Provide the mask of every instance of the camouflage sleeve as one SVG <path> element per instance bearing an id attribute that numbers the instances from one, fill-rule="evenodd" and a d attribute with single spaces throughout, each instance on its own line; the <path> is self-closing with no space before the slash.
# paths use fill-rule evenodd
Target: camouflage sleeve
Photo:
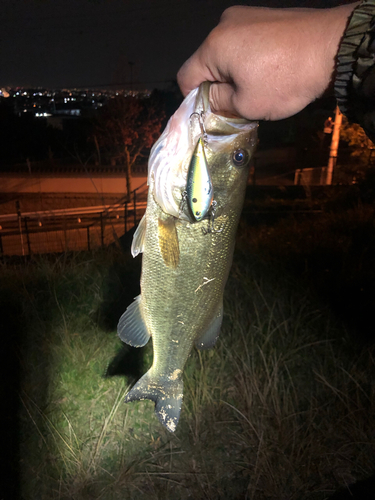
<path id="1" fill-rule="evenodd" d="M 336 76 L 334 85 L 335 89 L 335 94 L 340 110 L 346 115 L 349 120 L 360 124 L 370 139 L 375 142 L 375 0 L 364 0 L 354 9 L 341 42 L 337 58 Z"/>

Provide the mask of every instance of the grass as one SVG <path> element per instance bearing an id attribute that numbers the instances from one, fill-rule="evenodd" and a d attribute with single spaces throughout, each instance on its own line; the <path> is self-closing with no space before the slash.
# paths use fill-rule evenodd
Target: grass
<path id="1" fill-rule="evenodd" d="M 180 422 L 174 435 L 167 432 L 155 418 L 152 402 L 146 401 L 125 405 L 122 401 L 131 381 L 131 376 L 104 377 L 107 366 L 120 347 L 115 331 L 116 319 L 134 293 L 137 264 L 115 248 L 96 253 L 36 259 L 23 265 L 3 264 L 0 275 L 0 294 L 7 304 L 9 331 L 16 331 L 13 338 L 20 377 L 18 381 L 19 405 L 20 495 L 24 500 L 39 499 L 244 499 L 323 500 L 340 487 L 373 474 L 375 460 L 375 364 L 373 347 L 357 345 L 327 303 L 322 304 L 307 286 L 313 273 L 312 257 L 306 264 L 306 248 L 312 255 L 337 241 L 338 234 L 323 231 L 338 226 L 339 214 L 321 219 L 314 251 L 305 240 L 311 233 L 312 223 L 293 223 L 294 233 L 285 221 L 275 228 L 241 229 L 239 243 L 225 296 L 225 317 L 220 339 L 214 349 L 202 352 L 193 350 L 184 373 L 184 402 Z M 354 229 L 370 218 L 361 210 L 348 216 Z M 152 361 L 152 344 L 142 351 L 144 372 Z M 342 224 L 341 236 L 350 244 L 348 225 Z M 362 261 L 367 273 L 375 271 Z"/>
<path id="2" fill-rule="evenodd" d="M 283 268 L 296 277 L 303 280 L 305 287 L 328 303 L 332 311 L 364 340 L 373 341 L 373 332 L 369 327 L 372 321 L 375 304 L 375 214 L 373 205 L 361 205 L 345 210 L 333 210 L 318 216 L 307 215 L 304 219 L 289 217 L 272 226 L 264 225 L 254 231 L 251 227 L 243 226 L 241 244 L 243 248 L 251 247 L 255 253 L 261 254 L 268 263 Z"/>

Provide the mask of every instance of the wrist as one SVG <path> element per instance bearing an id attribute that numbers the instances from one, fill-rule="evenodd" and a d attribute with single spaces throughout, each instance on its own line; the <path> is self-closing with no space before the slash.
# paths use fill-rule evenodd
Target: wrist
<path id="1" fill-rule="evenodd" d="M 343 36 L 353 12 L 360 3 L 359 1 L 351 4 L 328 9 L 326 12 L 327 25 L 326 30 L 328 39 L 327 40 L 325 55 L 325 67 L 327 78 L 327 88 L 333 91 L 335 81 L 337 72 L 337 57 L 339 49 Z"/>
<path id="2" fill-rule="evenodd" d="M 373 116 L 375 112 L 375 42 L 375 0 L 365 0 L 356 6 L 350 18 L 341 42 L 337 57 L 337 69 L 335 83 L 335 94 L 340 108 L 348 118 L 361 124 L 369 135 L 374 135 Z"/>

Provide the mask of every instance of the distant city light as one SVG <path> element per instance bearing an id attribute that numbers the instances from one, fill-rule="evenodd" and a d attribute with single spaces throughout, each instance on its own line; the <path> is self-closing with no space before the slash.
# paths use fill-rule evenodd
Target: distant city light
<path id="1" fill-rule="evenodd" d="M 43 118 L 53 116 L 62 116 L 78 117 L 82 115 L 82 109 L 90 109 L 94 111 L 104 106 L 109 100 L 121 95 L 125 96 L 130 95 L 127 91 L 121 90 L 116 91 L 116 89 L 103 91 L 92 89 L 81 90 L 77 89 L 56 89 L 25 88 L 19 87 L 14 88 L 8 87 L 0 87 L 0 100 L 4 97 L 13 97 L 15 100 L 14 113 L 19 116 L 23 113 L 29 113 L 38 118 Z M 132 92 L 133 95 L 140 95 L 149 96 L 150 92 L 146 90 L 141 92 Z"/>

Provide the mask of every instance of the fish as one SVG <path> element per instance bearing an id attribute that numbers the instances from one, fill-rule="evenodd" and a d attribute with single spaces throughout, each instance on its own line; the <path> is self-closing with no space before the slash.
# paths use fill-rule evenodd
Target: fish
<path id="1" fill-rule="evenodd" d="M 153 349 L 153 364 L 125 396 L 125 402 L 148 399 L 155 403 L 155 411 L 160 423 L 173 433 L 179 421 L 183 397 L 183 372 L 185 364 L 193 348 L 206 349 L 213 347 L 218 339 L 223 319 L 223 293 L 231 266 L 237 228 L 244 200 L 250 160 L 257 144 L 257 123 L 238 118 L 229 118 L 212 112 L 209 102 L 210 82 L 205 82 L 190 92 L 168 123 L 163 133 L 151 149 L 148 167 L 148 197 L 146 211 L 134 234 L 131 250 L 133 257 L 142 253 L 141 293 L 125 311 L 118 322 L 118 335 L 123 342 L 135 347 L 144 346 L 152 337 Z M 195 199 L 200 209 L 194 208 Z"/>

